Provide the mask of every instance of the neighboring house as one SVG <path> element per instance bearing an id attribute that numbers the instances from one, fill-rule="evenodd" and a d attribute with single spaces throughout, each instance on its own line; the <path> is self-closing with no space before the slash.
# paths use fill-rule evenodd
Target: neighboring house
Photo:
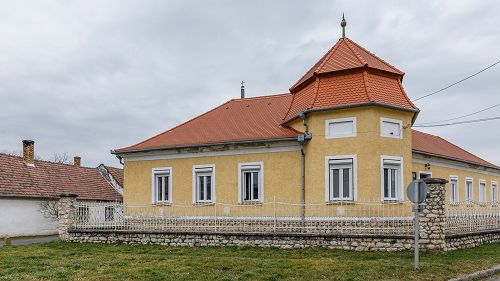
<path id="1" fill-rule="evenodd" d="M 193 119 L 132 146 L 117 149 L 112 152 L 124 160 L 125 185 L 124 203 L 131 205 L 158 206 L 163 211 L 176 204 L 197 208 L 201 205 L 223 202 L 235 202 L 242 205 L 252 204 L 257 208 L 270 201 L 309 202 L 326 205 L 339 202 L 353 203 L 374 202 L 398 203 L 406 200 L 405 188 L 414 178 L 435 177 L 450 180 L 446 193 L 451 203 L 462 202 L 488 204 L 497 202 L 500 167 L 484 160 L 439 137 L 410 129 L 420 111 L 409 99 L 402 85 L 404 73 L 381 59 L 348 38 L 341 38 L 318 62 L 290 88 L 290 93 L 249 98 L 244 98 L 244 87 L 241 99 L 233 99 Z"/>
<path id="2" fill-rule="evenodd" d="M 75 194 L 79 200 L 92 201 L 122 201 L 123 188 L 123 170 L 102 165 L 96 168 L 80 167 L 80 157 L 75 157 L 73 165 L 34 160 L 34 141 L 23 141 L 23 157 L 0 154 L 0 236 L 22 236 L 52 234 L 57 233 L 57 201 L 60 194 Z M 94 210 L 86 210 L 87 214 Z"/>

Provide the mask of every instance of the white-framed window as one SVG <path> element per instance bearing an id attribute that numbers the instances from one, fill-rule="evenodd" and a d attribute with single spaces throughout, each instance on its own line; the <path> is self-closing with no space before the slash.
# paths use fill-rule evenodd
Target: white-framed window
<path id="1" fill-rule="evenodd" d="M 491 184 L 491 188 L 492 188 L 491 192 L 492 200 L 491 200 L 493 204 L 497 204 L 498 202 L 498 185 L 496 181 L 492 181 Z"/>
<path id="2" fill-rule="evenodd" d="M 403 190 L 402 192 L 403 184 L 403 157 L 385 156 L 381 156 L 381 195 L 383 201 L 387 201 L 402 200 Z"/>
<path id="3" fill-rule="evenodd" d="M 356 155 L 345 155 L 341 156 L 327 156 L 325 159 L 325 201 L 329 202 L 332 201 L 352 201 L 356 200 L 357 170 Z"/>
<path id="4" fill-rule="evenodd" d="M 479 182 L 479 200 L 480 204 L 486 204 L 486 181 L 482 179 L 480 179 Z"/>
<path id="5" fill-rule="evenodd" d="M 163 167 L 161 168 L 153 168 L 152 173 L 152 204 L 171 203 L 172 201 L 172 167 Z"/>
<path id="6" fill-rule="evenodd" d="M 210 203 L 215 202 L 215 165 L 210 164 L 208 165 L 194 165 L 193 168 L 193 203 Z"/>
<path id="7" fill-rule="evenodd" d="M 450 175 L 450 179 L 449 183 L 450 189 L 450 203 L 455 203 L 455 204 L 459 202 L 459 184 L 458 186 L 459 179 L 458 181 L 458 176 Z"/>
<path id="8" fill-rule="evenodd" d="M 326 138 L 338 138 L 351 137 L 355 137 L 357 133 L 357 126 L 356 117 L 351 117 L 349 118 L 330 119 L 325 121 L 325 134 Z"/>
<path id="9" fill-rule="evenodd" d="M 240 203 L 259 203 L 263 202 L 263 188 L 264 190 L 263 177 L 264 166 L 263 162 L 253 162 L 249 163 L 238 163 L 238 174 L 239 172 L 238 181 L 238 199 Z"/>
<path id="10" fill-rule="evenodd" d="M 465 201 L 468 203 L 472 203 L 473 199 L 473 178 L 469 177 L 467 177 L 465 183 Z"/>
<path id="11" fill-rule="evenodd" d="M 380 123 L 381 136 L 383 137 L 398 138 L 402 138 L 403 133 L 402 122 L 401 120 L 385 118 L 381 118 Z"/>

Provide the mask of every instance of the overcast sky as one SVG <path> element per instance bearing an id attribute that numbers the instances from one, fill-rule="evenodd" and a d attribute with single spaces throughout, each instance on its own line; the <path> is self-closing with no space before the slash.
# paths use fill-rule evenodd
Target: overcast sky
<path id="1" fill-rule="evenodd" d="M 200 1 L 16 1 L 2 1 L 0 15 L 0 151 L 21 150 L 21 139 L 34 139 L 37 154 L 49 160 L 55 152 L 81 156 L 83 165 L 96 166 L 100 163 L 119 166 L 117 159 L 109 153 L 110 149 L 131 145 L 172 127 L 239 95 L 240 80 L 245 80 L 248 97 L 288 92 L 289 87 L 337 41 L 342 33 L 339 24 L 343 11 L 347 21 L 347 36 L 406 73 L 403 84 L 409 96 L 413 99 L 438 89 L 477 71 L 500 59 L 500 1 Z M 416 104 L 422 110 L 416 123 L 441 120 L 469 113 L 500 102 L 500 64 L 480 75 L 430 98 L 422 100 Z M 439 135 L 492 162 L 500 164 L 500 120 L 482 123 L 422 130 Z M 470 118 L 500 116 L 499 107 Z"/>

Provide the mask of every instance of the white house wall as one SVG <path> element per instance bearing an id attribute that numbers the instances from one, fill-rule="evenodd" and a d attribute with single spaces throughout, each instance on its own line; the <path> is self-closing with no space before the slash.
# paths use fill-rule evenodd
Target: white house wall
<path id="1" fill-rule="evenodd" d="M 53 220 L 45 217 L 40 210 L 41 206 L 41 200 L 27 199 L 12 199 L 0 198 L 0 237 L 9 236 L 9 237 L 20 236 L 45 235 L 57 234 L 57 230 L 58 224 L 57 220 Z"/>

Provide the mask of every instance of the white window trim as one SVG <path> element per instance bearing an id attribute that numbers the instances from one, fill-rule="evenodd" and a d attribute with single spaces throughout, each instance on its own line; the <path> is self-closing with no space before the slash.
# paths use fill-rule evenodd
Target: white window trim
<path id="1" fill-rule="evenodd" d="M 479 195 L 478 202 L 481 204 L 486 204 L 487 200 L 487 181 L 484 179 L 479 179 L 479 187 L 478 185 L 479 191 Z M 481 184 L 484 184 L 484 199 L 482 202 L 481 197 Z"/>
<path id="2" fill-rule="evenodd" d="M 402 139 L 403 137 L 403 131 L 402 120 L 388 118 L 382 117 L 380 119 L 380 133 L 381 137 L 384 137 Z M 383 122 L 385 121 L 394 123 L 398 123 L 400 128 L 400 136 L 384 135 L 383 132 Z"/>
<path id="3" fill-rule="evenodd" d="M 380 160 L 380 183 L 381 201 L 384 202 L 399 201 L 403 201 L 404 197 L 404 191 L 403 193 L 404 185 L 404 168 L 403 157 L 395 156 L 381 155 Z M 392 160 L 399 161 L 400 163 L 400 176 L 401 180 L 400 181 L 400 185 L 399 189 L 396 190 L 397 194 L 396 195 L 396 200 L 390 199 L 386 199 L 384 196 L 384 160 Z"/>
<path id="4" fill-rule="evenodd" d="M 353 188 L 352 192 L 353 194 L 353 202 L 357 202 L 357 155 L 340 155 L 338 156 L 326 156 L 325 159 L 325 202 L 347 201 L 351 201 L 349 200 L 341 200 L 337 199 L 333 200 L 330 200 L 329 195 L 330 188 L 329 183 L 329 161 L 331 160 L 346 159 L 350 158 L 353 162 L 353 169 L 352 173 L 353 183 L 352 182 Z"/>
<path id="5" fill-rule="evenodd" d="M 263 203 L 264 201 L 264 163 L 262 162 L 247 162 L 243 163 L 238 163 L 238 202 L 241 204 L 247 203 L 247 202 L 244 202 L 242 196 L 242 177 L 241 179 L 242 171 L 242 167 L 247 166 L 260 166 L 260 181 L 261 187 L 260 189 L 259 200 L 255 200 L 251 202 L 248 202 L 249 203 Z"/>
<path id="6" fill-rule="evenodd" d="M 172 171 L 172 167 L 158 167 L 152 169 L 152 190 L 151 188 L 152 194 L 152 204 L 171 204 L 172 202 L 172 175 L 173 175 Z M 164 173 L 168 172 L 169 175 L 168 180 L 169 180 L 168 185 L 168 199 L 164 201 L 158 202 L 156 199 L 156 189 L 155 182 L 156 184 L 155 175 L 157 174 Z"/>
<path id="7" fill-rule="evenodd" d="M 331 119 L 325 120 L 325 138 L 328 139 L 340 138 L 355 137 L 357 136 L 357 121 L 356 117 L 347 117 L 349 118 L 345 118 Z M 353 122 L 353 127 L 354 129 L 352 134 L 336 136 L 333 136 L 329 135 L 329 125 L 332 123 L 349 122 L 349 121 Z"/>
<path id="8" fill-rule="evenodd" d="M 468 203 L 472 203 L 474 200 L 474 181 L 472 177 L 466 177 L 465 180 L 465 186 L 464 184 L 465 192 L 465 201 Z M 470 182 L 471 182 L 471 198 L 467 198 L 467 183 Z"/>
<path id="9" fill-rule="evenodd" d="M 432 178 L 432 172 L 423 171 L 419 171 L 418 174 L 418 179 L 420 179 L 421 174 L 428 175 Z"/>
<path id="10" fill-rule="evenodd" d="M 491 199 L 492 204 L 494 204 L 498 203 L 498 194 L 499 192 L 498 187 L 499 189 L 497 181 L 491 181 L 491 195 L 492 201 Z M 495 194 L 493 192 L 493 186 L 497 187 L 496 188 L 496 196 L 494 196 Z"/>
<path id="11" fill-rule="evenodd" d="M 459 187 L 459 177 L 456 175 L 451 175 L 449 176 L 450 184 L 450 203 L 456 203 L 460 202 Z M 451 189 L 451 181 L 455 179 L 457 187 L 456 188 L 456 201 L 453 201 Z"/>
<path id="12" fill-rule="evenodd" d="M 216 201 L 216 196 L 215 175 L 215 164 L 204 164 L 202 165 L 193 165 L 192 170 L 192 203 L 195 204 L 200 204 L 215 203 Z M 212 169 L 211 183 L 212 191 L 212 199 L 209 201 L 198 201 L 197 198 L 197 181 L 196 174 L 197 170 L 204 169 Z"/>

